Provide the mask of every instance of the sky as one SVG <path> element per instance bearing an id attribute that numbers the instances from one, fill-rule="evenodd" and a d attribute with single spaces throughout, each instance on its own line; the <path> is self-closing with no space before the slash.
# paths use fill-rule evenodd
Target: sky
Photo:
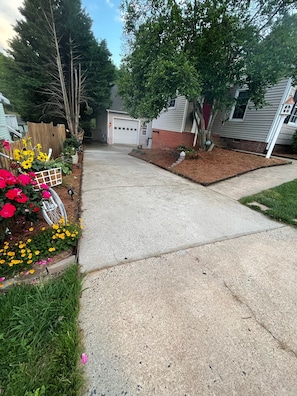
<path id="1" fill-rule="evenodd" d="M 116 67 L 120 65 L 122 43 L 121 38 L 123 25 L 122 22 L 119 8 L 120 0 L 82 0 L 82 5 L 93 21 L 92 29 L 95 37 L 100 41 L 104 39 L 106 40 L 108 48 L 112 55 L 112 60 Z M 23 4 L 23 0 L 10 0 L 6 1 L 0 0 L 0 52 L 8 48 L 7 40 L 11 39 L 14 35 L 13 25 L 15 25 L 17 19 L 20 19 L 21 16 L 18 9 Z"/>

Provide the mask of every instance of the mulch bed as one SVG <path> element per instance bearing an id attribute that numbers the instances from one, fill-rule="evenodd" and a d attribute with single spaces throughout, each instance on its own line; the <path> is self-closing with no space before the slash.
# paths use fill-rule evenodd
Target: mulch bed
<path id="1" fill-rule="evenodd" d="M 267 159 L 263 156 L 251 154 L 215 147 L 211 152 L 197 151 L 198 158 L 187 158 L 177 165 L 169 169 L 176 160 L 178 156 L 175 150 L 167 149 L 143 149 L 133 150 L 130 155 L 146 161 L 161 167 L 165 169 L 203 185 L 207 185 L 246 173 L 253 170 L 265 167 L 287 164 L 289 161 L 285 159 L 281 159 L 271 158 Z"/>

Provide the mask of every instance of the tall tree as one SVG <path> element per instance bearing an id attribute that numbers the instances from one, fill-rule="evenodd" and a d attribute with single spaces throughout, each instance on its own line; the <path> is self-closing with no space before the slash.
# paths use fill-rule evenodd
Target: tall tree
<path id="1" fill-rule="evenodd" d="M 178 94 L 185 95 L 192 104 L 194 118 L 199 126 L 200 144 L 203 148 L 206 140 L 210 137 L 212 124 L 219 109 L 231 106 L 235 102 L 230 89 L 235 86 L 240 87 L 246 86 L 249 90 L 249 97 L 256 107 L 264 106 L 264 95 L 268 86 L 276 84 L 282 77 L 293 76 L 295 72 L 296 50 L 297 16 L 290 13 L 296 9 L 297 0 L 242 0 L 186 0 L 182 2 L 175 0 L 144 0 L 140 3 L 133 0 L 128 0 L 122 4 L 126 15 L 125 29 L 129 51 L 122 64 L 123 76 L 120 81 L 120 92 L 123 97 L 125 105 L 132 115 L 149 119 L 156 118 L 167 105 L 169 98 L 174 97 Z M 210 123 L 206 126 L 203 113 L 203 103 L 212 105 L 212 115 Z"/>
<path id="2" fill-rule="evenodd" d="M 55 115 L 57 107 L 54 114 L 50 109 L 52 102 L 48 94 L 57 73 L 56 63 L 57 49 L 53 43 L 52 25 L 48 22 L 54 20 L 65 84 L 67 91 L 71 93 L 75 66 L 74 59 L 80 66 L 82 75 L 85 80 L 85 97 L 89 99 L 81 104 L 81 121 L 88 120 L 96 116 L 97 112 L 108 105 L 110 101 L 110 88 L 114 78 L 114 68 L 105 41 L 97 42 L 91 30 L 92 22 L 90 18 L 82 8 L 80 0 L 25 0 L 23 6 L 19 9 L 23 18 L 16 23 L 15 28 L 16 36 L 11 40 L 9 54 L 6 64 L 14 89 L 10 98 L 24 119 L 30 121 L 48 121 L 65 122 L 64 117 Z M 53 15 L 51 19 L 51 4 L 53 9 Z"/>

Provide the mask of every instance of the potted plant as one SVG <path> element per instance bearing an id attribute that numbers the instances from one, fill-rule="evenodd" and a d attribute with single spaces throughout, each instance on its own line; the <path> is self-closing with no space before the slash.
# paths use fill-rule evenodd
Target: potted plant
<path id="1" fill-rule="evenodd" d="M 63 156 L 67 158 L 71 157 L 73 165 L 78 163 L 78 152 L 81 144 L 79 140 L 75 137 L 69 137 L 71 138 L 66 138 L 66 139 L 63 144 Z"/>

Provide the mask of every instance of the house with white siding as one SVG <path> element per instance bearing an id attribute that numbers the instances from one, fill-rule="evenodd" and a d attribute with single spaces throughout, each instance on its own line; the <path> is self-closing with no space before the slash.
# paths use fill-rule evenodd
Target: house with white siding
<path id="1" fill-rule="evenodd" d="M 234 97 L 239 99 L 237 103 L 230 111 L 218 113 L 214 121 L 212 132 L 213 136 L 218 137 L 226 143 L 229 147 L 233 148 L 261 153 L 273 151 L 283 150 L 291 147 L 292 141 L 292 136 L 297 128 L 297 98 L 296 87 L 292 87 L 292 79 L 284 79 L 274 86 L 268 89 L 266 93 L 265 98 L 267 104 L 264 108 L 256 110 L 250 102 L 248 98 L 248 93 L 246 89 L 242 89 L 234 90 Z M 167 111 L 163 111 L 157 119 L 153 120 L 152 125 L 153 134 L 152 147 L 175 147 L 181 144 L 186 145 L 193 145 L 194 139 L 195 126 L 193 122 L 192 110 L 191 106 L 184 96 L 179 96 L 172 101 Z M 281 113 L 283 106 L 286 101 L 290 97 L 294 98 L 295 105 L 294 105 L 291 113 L 285 118 Z M 209 106 L 205 106 L 204 111 L 207 124 L 208 123 L 210 112 Z"/>
<path id="2" fill-rule="evenodd" d="M 149 147 L 151 146 L 151 124 L 143 120 L 133 118 L 124 110 L 122 100 L 117 91 L 117 86 L 113 86 L 111 94 L 112 103 L 110 108 L 100 114 L 97 118 L 96 122 L 97 128 L 92 131 L 92 140 L 112 145 L 115 144 L 122 144 Z"/>

